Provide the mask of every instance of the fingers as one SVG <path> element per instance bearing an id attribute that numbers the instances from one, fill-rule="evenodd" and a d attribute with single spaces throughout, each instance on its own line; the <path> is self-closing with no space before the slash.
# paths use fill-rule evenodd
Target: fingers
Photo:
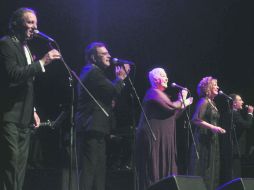
<path id="1" fill-rule="evenodd" d="M 226 130 L 222 128 L 218 127 L 221 129 L 219 129 L 219 133 L 223 134 L 226 133 Z"/>
<path id="2" fill-rule="evenodd" d="M 123 81 L 127 76 L 127 75 L 130 71 L 130 65 L 129 64 L 125 64 L 122 66 L 116 66 L 115 69 L 116 76 L 122 79 Z"/>
<path id="3" fill-rule="evenodd" d="M 193 103 L 193 97 L 190 97 L 186 100 L 189 106 L 190 105 Z"/>
<path id="4" fill-rule="evenodd" d="M 181 90 L 178 94 L 178 99 L 182 101 L 185 101 L 187 97 L 188 91 L 184 90 Z"/>
<path id="5" fill-rule="evenodd" d="M 40 119 L 37 113 L 35 111 L 34 114 L 34 118 L 35 126 L 34 124 L 35 128 L 38 128 L 40 124 Z"/>
<path id="6" fill-rule="evenodd" d="M 182 95 L 186 97 L 188 95 L 188 91 L 184 89 L 182 90 L 181 91 Z"/>
<path id="7" fill-rule="evenodd" d="M 127 74 L 130 72 L 130 65 L 128 64 L 124 64 L 125 72 L 126 70 Z"/>
<path id="8" fill-rule="evenodd" d="M 46 65 L 50 63 L 54 60 L 59 59 L 61 58 L 61 54 L 55 49 L 54 49 L 50 51 L 46 54 L 44 56 L 41 60 L 42 61 L 44 65 Z"/>
<path id="9" fill-rule="evenodd" d="M 253 113 L 253 106 L 249 105 L 248 108 L 248 113 Z"/>
<path id="10" fill-rule="evenodd" d="M 220 127 L 215 127 L 211 130 L 215 133 L 222 134 L 226 133 L 226 130 Z"/>

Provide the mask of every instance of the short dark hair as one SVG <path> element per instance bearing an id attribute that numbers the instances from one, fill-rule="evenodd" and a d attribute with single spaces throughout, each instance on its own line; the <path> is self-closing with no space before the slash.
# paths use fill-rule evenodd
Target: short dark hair
<path id="1" fill-rule="evenodd" d="M 234 101 L 235 101 L 237 96 L 241 96 L 239 94 L 231 93 L 233 94 L 229 94 L 229 97 L 233 98 L 232 99 L 232 101 L 230 101 L 230 107 L 233 108 Z"/>
<path id="2" fill-rule="evenodd" d="M 233 94 L 229 94 L 229 97 L 231 97 L 233 101 L 235 100 L 237 96 L 240 96 L 237 94 L 231 93 Z"/>
<path id="3" fill-rule="evenodd" d="M 23 7 L 21 8 L 20 8 L 13 12 L 13 13 L 10 19 L 9 24 L 9 30 L 12 34 L 18 31 L 22 28 L 24 22 L 24 18 L 23 17 L 24 13 L 29 12 L 34 13 L 36 16 L 36 11 L 31 8 Z"/>
<path id="4" fill-rule="evenodd" d="M 93 42 L 89 44 L 85 49 L 85 59 L 87 63 L 89 63 L 93 62 L 92 57 L 92 55 L 96 55 L 97 53 L 97 48 L 102 47 L 107 47 L 107 45 L 105 43 L 101 42 Z"/>

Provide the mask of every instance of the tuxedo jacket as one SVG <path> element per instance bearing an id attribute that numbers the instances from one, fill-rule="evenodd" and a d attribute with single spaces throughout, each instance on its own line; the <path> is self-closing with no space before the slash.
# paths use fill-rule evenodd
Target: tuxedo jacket
<path id="1" fill-rule="evenodd" d="M 32 64 L 28 65 L 27 61 L 22 44 L 15 38 L 11 36 L 5 36 L 0 39 L 0 84 L 1 88 L 0 97 L 0 118 L 2 122 L 5 121 L 26 125 L 30 123 L 32 118 L 33 112 L 33 96 L 34 92 L 33 85 L 34 76 L 35 76 L 43 71 L 39 62 L 32 62 Z"/>
<path id="2" fill-rule="evenodd" d="M 105 110 L 109 114 L 108 118 L 100 108 L 83 88 L 78 84 L 78 95 L 77 110 L 75 120 L 75 124 L 78 132 L 82 132 L 94 131 L 98 132 L 102 134 L 108 134 L 111 126 L 112 101 L 116 96 L 120 94 L 121 90 L 124 86 L 123 80 L 119 79 L 113 80 L 115 81 L 110 81 L 105 75 L 102 69 L 96 65 L 92 64 L 88 64 L 83 67 L 82 71 L 80 76 L 81 80 L 85 86 L 98 102 Z"/>
<path id="3" fill-rule="evenodd" d="M 235 110 L 231 110 L 233 111 L 226 113 L 222 121 L 223 127 L 224 128 L 225 128 L 227 132 L 225 134 L 221 135 L 223 137 L 222 142 L 224 145 L 226 149 L 230 149 L 231 145 L 230 139 L 230 135 L 233 140 L 234 148 L 233 152 L 235 153 L 233 154 L 237 154 L 237 149 L 235 139 L 235 135 L 236 135 L 237 140 L 239 145 L 240 152 L 241 154 L 245 154 L 246 144 L 246 133 L 249 128 L 251 128 L 253 120 L 253 116 L 250 114 L 246 114 L 246 116 L 244 118 L 240 111 Z M 234 131 L 232 131 L 231 126 L 231 119 L 233 115 L 233 126 L 235 130 L 235 134 L 234 135 Z"/>

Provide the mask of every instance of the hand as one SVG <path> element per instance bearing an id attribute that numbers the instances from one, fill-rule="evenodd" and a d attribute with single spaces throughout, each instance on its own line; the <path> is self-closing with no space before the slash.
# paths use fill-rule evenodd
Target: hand
<path id="1" fill-rule="evenodd" d="M 34 112 L 34 123 L 35 121 L 34 127 L 37 128 L 39 127 L 40 123 L 40 119 L 37 113 L 38 112 Z"/>
<path id="2" fill-rule="evenodd" d="M 45 66 L 52 62 L 53 60 L 60 59 L 61 57 L 60 53 L 55 49 L 52 49 L 52 50 L 48 52 L 48 53 L 44 55 L 44 57 L 40 60 L 44 65 Z"/>
<path id="3" fill-rule="evenodd" d="M 188 93 L 188 91 L 183 89 L 184 90 L 180 90 L 182 91 L 178 93 L 178 99 L 184 101 L 182 100 L 186 100 Z"/>
<path id="4" fill-rule="evenodd" d="M 247 108 L 247 112 L 251 114 L 253 114 L 253 106 L 249 105 Z"/>
<path id="5" fill-rule="evenodd" d="M 128 75 L 130 71 L 130 66 L 129 64 L 125 64 L 122 66 L 116 66 L 115 68 L 115 72 L 117 77 L 123 80 L 127 77 L 127 73 Z"/>
<path id="6" fill-rule="evenodd" d="M 115 100 L 112 100 L 111 104 L 112 108 L 115 108 L 116 102 Z"/>
<path id="7" fill-rule="evenodd" d="M 189 97 L 188 99 L 183 100 L 182 108 L 184 108 L 192 104 L 193 102 L 193 97 Z"/>
<path id="8" fill-rule="evenodd" d="M 211 128 L 211 129 L 213 133 L 222 134 L 226 133 L 226 130 L 220 127 L 215 126 Z"/>

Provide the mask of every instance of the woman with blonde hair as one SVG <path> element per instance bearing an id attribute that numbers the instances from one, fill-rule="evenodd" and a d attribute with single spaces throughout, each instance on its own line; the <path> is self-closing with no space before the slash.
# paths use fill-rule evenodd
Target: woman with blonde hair
<path id="1" fill-rule="evenodd" d="M 210 76 L 203 78 L 199 83 L 197 87 L 197 92 L 200 98 L 197 104 L 192 120 L 196 127 L 195 130 L 195 139 L 199 155 L 199 159 L 197 158 L 196 153 L 193 146 L 192 147 L 189 174 L 194 175 L 202 176 L 204 180 L 207 190 L 213 190 L 219 185 L 220 163 L 219 140 L 218 134 L 221 134 L 226 132 L 223 128 L 219 127 L 219 120 L 220 116 L 217 108 L 215 104 L 214 99 L 218 94 L 219 88 L 217 84 L 217 79 Z"/>

